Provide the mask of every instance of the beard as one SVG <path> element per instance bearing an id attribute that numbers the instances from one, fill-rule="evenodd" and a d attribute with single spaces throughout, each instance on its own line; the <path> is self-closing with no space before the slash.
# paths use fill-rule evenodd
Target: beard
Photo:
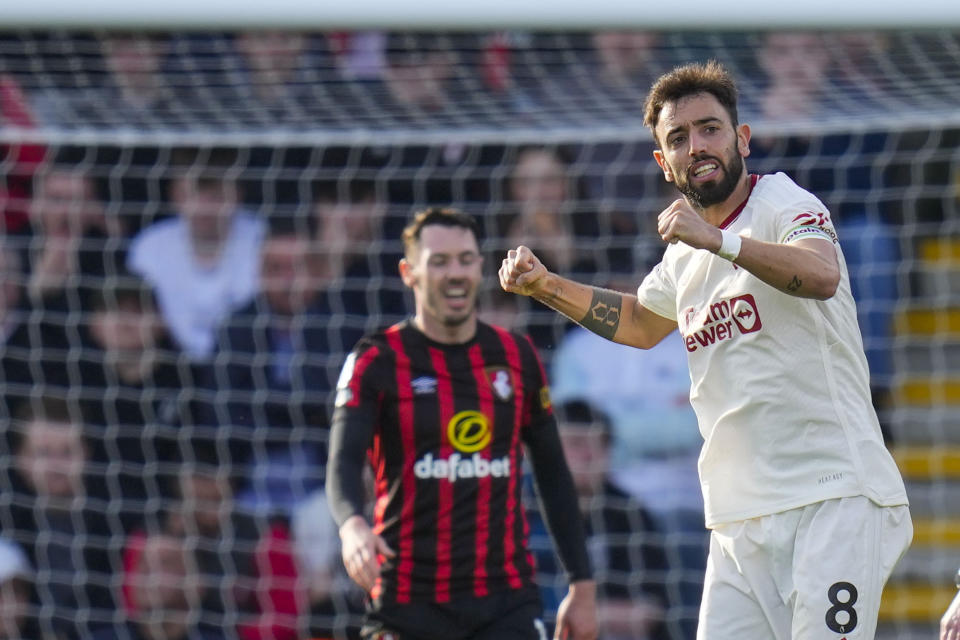
<path id="1" fill-rule="evenodd" d="M 692 184 L 686 172 L 675 173 L 678 177 L 675 182 L 677 188 L 693 207 L 701 211 L 710 206 L 724 202 L 733 192 L 744 172 L 744 162 L 734 146 L 726 162 L 711 156 L 696 157 L 695 162 L 708 159 L 716 160 L 722 171 L 721 179 L 697 185 Z"/>
<path id="2" fill-rule="evenodd" d="M 473 315 L 473 307 L 459 315 L 454 316 L 452 315 L 447 315 L 443 317 L 443 325 L 449 327 L 455 327 L 465 324 Z"/>

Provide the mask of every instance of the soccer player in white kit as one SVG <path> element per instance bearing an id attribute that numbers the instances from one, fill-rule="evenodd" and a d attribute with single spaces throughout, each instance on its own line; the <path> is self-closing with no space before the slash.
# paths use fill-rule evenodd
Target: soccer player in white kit
<path id="1" fill-rule="evenodd" d="M 716 62 L 679 67 L 656 81 L 645 103 L 645 121 L 659 147 L 653 153 L 666 178 L 684 195 L 659 214 L 658 230 L 668 245 L 662 260 L 644 279 L 635 296 L 583 285 L 550 273 L 526 246 L 509 251 L 500 269 L 501 286 L 507 291 L 534 297 L 609 340 L 648 349 L 678 327 L 686 346 L 692 386 L 690 398 L 705 439 L 698 464 L 711 542 L 698 630 L 698 639 L 776 640 L 873 639 L 883 586 L 913 536 L 903 479 L 884 444 L 869 390 L 869 377 L 846 266 L 827 207 L 784 175 L 748 175 L 743 161 L 749 154 L 750 127 L 737 119 L 737 89 L 729 73 Z"/>

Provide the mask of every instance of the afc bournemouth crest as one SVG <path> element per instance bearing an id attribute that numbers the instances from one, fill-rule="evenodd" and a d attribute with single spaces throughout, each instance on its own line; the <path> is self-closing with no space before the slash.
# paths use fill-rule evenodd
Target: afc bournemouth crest
<path id="1" fill-rule="evenodd" d="M 496 397 L 500 400 L 505 402 L 511 400 L 514 394 L 514 387 L 509 369 L 505 367 L 489 367 L 484 370 Z"/>

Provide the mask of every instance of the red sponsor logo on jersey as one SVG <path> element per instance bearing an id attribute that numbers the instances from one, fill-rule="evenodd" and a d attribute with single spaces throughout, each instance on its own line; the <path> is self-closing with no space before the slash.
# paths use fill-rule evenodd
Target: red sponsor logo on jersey
<path id="1" fill-rule="evenodd" d="M 737 337 L 741 335 L 759 331 L 762 327 L 762 323 L 755 299 L 750 293 L 714 302 L 699 310 L 692 307 L 687 308 L 682 315 L 683 321 L 681 327 L 688 352 L 693 352 Z"/>
<path id="2" fill-rule="evenodd" d="M 793 218 L 793 221 L 801 225 L 805 225 L 823 227 L 829 222 L 829 216 L 825 213 L 807 211 L 799 214 Z"/>

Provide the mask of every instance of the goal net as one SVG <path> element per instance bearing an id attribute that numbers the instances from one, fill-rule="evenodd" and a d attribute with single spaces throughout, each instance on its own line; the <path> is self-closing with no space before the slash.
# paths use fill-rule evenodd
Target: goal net
<path id="1" fill-rule="evenodd" d="M 364 602 L 340 567 L 337 533 L 322 498 L 330 393 L 349 348 L 362 333 L 403 319 L 411 308 L 396 270 L 400 232 L 411 212 L 429 205 L 458 206 L 481 221 L 488 278 L 480 299 L 483 318 L 529 334 L 544 358 L 565 422 L 607 426 L 609 486 L 583 502 L 605 609 L 605 637 L 693 638 L 705 543 L 695 477 L 696 431 L 685 395 L 682 348 L 660 360 L 635 361 L 626 350 L 611 353 L 622 369 L 597 368 L 595 345 L 542 305 L 498 293 L 493 274 L 506 248 L 528 243 L 553 269 L 596 284 L 632 290 L 662 253 L 655 217 L 676 196 L 652 160 L 653 141 L 642 125 L 641 103 L 653 78 L 679 63 L 717 59 L 732 69 L 742 89 L 740 119 L 753 127 L 748 169 L 756 173 L 785 172 L 820 197 L 832 213 L 848 263 L 881 424 L 907 480 L 917 535 L 883 597 L 880 638 L 930 638 L 951 597 L 960 544 L 960 33 L 929 28 L 922 31 L 781 32 L 545 31 L 434 32 L 340 31 L 173 32 L 0 31 L 0 141 L 3 296 L 0 576 L 27 576 L 30 628 L 88 638 L 99 629 L 180 610 L 189 621 L 240 638 L 355 637 Z M 529 529 L 548 620 L 552 621 L 565 580 L 531 492 Z M 654 390 L 638 400 L 635 384 Z"/>

